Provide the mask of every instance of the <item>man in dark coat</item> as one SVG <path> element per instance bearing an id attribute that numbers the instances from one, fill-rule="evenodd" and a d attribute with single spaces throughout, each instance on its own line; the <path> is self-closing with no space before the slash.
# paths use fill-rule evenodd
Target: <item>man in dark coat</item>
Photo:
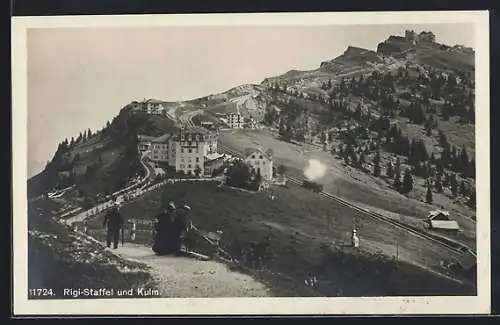
<path id="1" fill-rule="evenodd" d="M 119 212 L 120 204 L 121 203 L 115 202 L 112 209 L 106 213 L 103 223 L 103 227 L 107 229 L 107 236 L 106 240 L 107 244 L 107 247 L 111 247 L 111 242 L 113 242 L 113 248 L 117 250 L 120 234 L 120 229 L 123 233 L 123 223 L 124 225 L 123 218 Z"/>

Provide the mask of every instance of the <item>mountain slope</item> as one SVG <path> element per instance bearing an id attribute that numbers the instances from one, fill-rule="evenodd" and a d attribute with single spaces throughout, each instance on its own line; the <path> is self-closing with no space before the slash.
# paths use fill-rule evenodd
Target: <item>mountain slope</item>
<path id="1" fill-rule="evenodd" d="M 81 202 L 85 196 L 91 197 L 117 189 L 140 172 L 137 150 L 136 134 L 146 134 L 156 136 L 174 129 L 189 120 L 197 121 L 206 120 L 217 122 L 228 112 L 240 112 L 245 119 L 252 118 L 258 122 L 278 128 L 284 126 L 293 131 L 285 136 L 300 141 L 315 142 L 326 135 L 333 136 L 332 131 L 348 127 L 358 130 L 365 127 L 374 132 L 378 130 L 379 119 L 385 116 L 390 125 L 396 125 L 405 136 L 422 139 L 430 155 L 441 156 L 441 133 L 446 131 L 448 143 L 459 148 L 464 145 L 469 155 L 474 154 L 474 51 L 460 46 L 448 46 L 431 41 L 413 42 L 406 37 L 391 36 L 372 50 L 350 46 L 338 57 L 321 63 L 317 69 L 308 71 L 292 70 L 282 75 L 268 78 L 258 85 L 242 85 L 223 92 L 183 102 L 172 102 L 161 100 L 149 100 L 148 102 L 162 104 L 166 111 L 160 115 L 147 115 L 144 111 L 145 103 L 133 102 L 122 109 L 117 117 L 102 130 L 89 137 L 61 143 L 54 157 L 43 172 L 28 181 L 29 197 L 36 196 L 55 188 L 62 188 L 75 184 L 80 191 L 74 195 Z"/>

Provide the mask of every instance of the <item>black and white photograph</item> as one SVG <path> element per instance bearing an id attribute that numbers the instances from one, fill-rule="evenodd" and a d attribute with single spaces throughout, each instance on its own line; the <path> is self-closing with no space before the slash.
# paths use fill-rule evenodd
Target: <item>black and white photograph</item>
<path id="1" fill-rule="evenodd" d="M 312 314 L 489 313 L 489 68 L 487 12 L 361 12 L 355 13 L 169 15 L 34 17 L 13 18 L 14 284 L 15 306 L 20 313 L 131 314 Z"/>

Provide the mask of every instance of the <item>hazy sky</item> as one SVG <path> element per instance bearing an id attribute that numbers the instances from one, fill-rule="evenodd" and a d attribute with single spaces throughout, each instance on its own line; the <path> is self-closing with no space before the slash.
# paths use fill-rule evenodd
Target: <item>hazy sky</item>
<path id="1" fill-rule="evenodd" d="M 438 25 L 387 25 L 288 27 L 157 27 L 127 28 L 53 28 L 28 30 L 28 177 L 38 173 L 52 156 L 58 143 L 66 137 L 77 136 L 81 130 L 89 128 L 93 130 L 99 129 L 119 112 L 121 107 L 134 100 L 153 98 L 171 101 L 186 100 L 224 91 L 243 83 L 259 83 L 267 77 L 278 75 L 292 69 L 305 70 L 318 68 L 321 61 L 332 59 L 339 55 L 350 45 L 373 49 L 390 35 L 404 35 L 404 30 L 410 28 L 416 31 L 431 30 L 436 34 L 438 42 L 451 45 L 460 44 L 473 47 L 473 31 L 470 25 L 442 24 Z"/>

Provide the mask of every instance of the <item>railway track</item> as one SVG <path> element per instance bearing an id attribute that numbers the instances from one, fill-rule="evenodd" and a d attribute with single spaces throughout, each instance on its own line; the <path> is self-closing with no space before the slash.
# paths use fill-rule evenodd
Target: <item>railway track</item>
<path id="1" fill-rule="evenodd" d="M 393 226 L 422 239 L 436 243 L 449 250 L 460 255 L 468 252 L 475 257 L 477 257 L 475 252 L 470 248 L 460 243 L 438 236 L 432 234 L 422 229 L 416 228 L 401 222 L 358 206 L 344 199 L 326 192 L 322 191 L 318 193 L 318 194 L 326 198 L 336 202 L 336 203 L 354 210 L 361 214 L 373 219 Z M 238 157 L 242 157 L 242 154 L 236 150 L 224 145 L 218 144 L 219 152 L 226 153 Z M 287 179 L 292 183 L 301 186 L 303 182 L 298 178 L 291 176 L 287 176 Z"/>

